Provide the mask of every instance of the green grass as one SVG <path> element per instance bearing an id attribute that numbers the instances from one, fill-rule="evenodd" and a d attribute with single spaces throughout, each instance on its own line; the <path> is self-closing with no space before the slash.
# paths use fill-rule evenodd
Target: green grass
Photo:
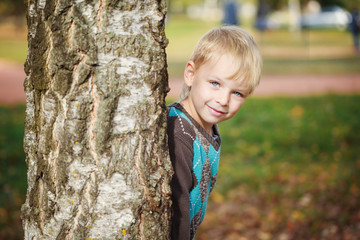
<path id="1" fill-rule="evenodd" d="M 264 74 L 289 75 L 294 75 L 311 74 L 315 75 L 354 74 L 360 74 L 360 57 L 356 56 L 350 56 L 348 57 L 339 58 L 335 58 L 303 59 L 284 59 L 264 58 Z"/>
<path id="2" fill-rule="evenodd" d="M 235 118 L 220 125 L 223 144 L 222 149 L 222 158 L 221 175 L 219 179 L 222 186 L 218 189 L 225 194 L 228 190 L 241 183 L 248 183 L 258 189 L 257 180 L 270 179 L 278 174 L 279 169 L 286 167 L 295 171 L 291 174 L 306 174 L 321 166 L 326 171 L 335 163 L 339 171 L 332 176 L 334 181 L 345 180 L 349 177 L 356 176 L 357 162 L 360 158 L 358 147 L 360 143 L 360 122 L 357 118 L 360 114 L 360 109 L 357 104 L 360 100 L 360 96 L 346 96 L 329 95 L 320 97 L 286 98 L 249 98 Z"/>
<path id="3" fill-rule="evenodd" d="M 13 107 L 0 107 L 0 133 L 1 131 L 0 140 L 0 168 L 2 172 L 0 176 L 0 182 L 1 186 L 10 189 L 14 186 L 18 186 L 18 189 L 25 189 L 26 187 L 26 177 L 24 177 L 25 158 L 22 144 L 22 140 L 24 133 L 24 121 L 25 107 L 22 105 L 18 105 Z M 2 200 L 0 200 L 0 207 L 3 207 L 4 205 Z M 10 187 L 5 184 L 14 184 Z M 24 193 L 23 190 L 19 192 Z"/>
<path id="4" fill-rule="evenodd" d="M 20 64 L 24 64 L 27 54 L 27 44 L 26 39 L 13 40 L 9 39 L 1 39 L 0 37 L 0 59 L 4 59 L 8 61 L 14 62 Z"/>
<path id="5" fill-rule="evenodd" d="M 24 203 L 27 184 L 26 179 L 26 170 L 25 157 L 23 147 L 24 123 L 25 107 L 22 105 L 11 107 L 0 107 L 0 188 L 0 239 L 19 239 L 23 238 L 21 222 L 20 221 L 20 207 L 22 203 Z"/>
<path id="6" fill-rule="evenodd" d="M 292 32 L 285 29 L 268 31 L 262 34 L 259 33 L 250 29 L 249 29 L 254 36 L 254 37 L 260 44 L 266 46 L 289 47 L 304 47 L 308 46 L 333 47 L 339 46 L 342 47 L 346 47 L 351 46 L 352 42 L 351 36 L 349 32 L 345 31 L 339 31 L 335 29 L 313 30 L 307 30 L 300 32 Z"/>

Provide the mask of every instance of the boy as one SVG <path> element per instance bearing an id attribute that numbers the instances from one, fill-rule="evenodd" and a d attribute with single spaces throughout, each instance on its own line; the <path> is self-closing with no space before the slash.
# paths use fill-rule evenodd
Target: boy
<path id="1" fill-rule="evenodd" d="M 212 29 L 202 37 L 196 46 L 192 56 L 185 66 L 184 75 L 184 87 L 178 103 L 171 104 L 168 108 L 168 126 L 167 130 L 170 156 L 174 170 L 174 175 L 171 182 L 173 207 L 172 232 L 172 239 L 187 240 L 193 239 L 197 229 L 204 217 L 209 194 L 213 188 L 217 177 L 220 149 L 220 137 L 217 124 L 233 117 L 243 104 L 247 96 L 251 94 L 259 82 L 262 66 L 261 55 L 252 37 L 239 27 L 231 26 Z"/>

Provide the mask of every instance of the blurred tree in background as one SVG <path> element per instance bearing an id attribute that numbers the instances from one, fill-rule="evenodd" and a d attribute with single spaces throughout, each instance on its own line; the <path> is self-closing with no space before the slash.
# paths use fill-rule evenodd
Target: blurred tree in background
<path id="1" fill-rule="evenodd" d="M 354 2 L 356 2 L 356 0 L 355 1 L 353 0 L 321 0 L 317 1 L 319 2 L 321 6 L 337 5 L 349 9 Z"/>
<path id="2" fill-rule="evenodd" d="M 25 26 L 25 7 L 24 0 L 0 0 L 0 23 L 3 23 L 10 22 L 14 24 L 14 26 L 19 27 Z"/>
<path id="3" fill-rule="evenodd" d="M 18 16 L 25 15 L 25 9 L 24 0 L 1 0 L 0 3 L 0 15 L 1 17 L 14 16 Z"/>

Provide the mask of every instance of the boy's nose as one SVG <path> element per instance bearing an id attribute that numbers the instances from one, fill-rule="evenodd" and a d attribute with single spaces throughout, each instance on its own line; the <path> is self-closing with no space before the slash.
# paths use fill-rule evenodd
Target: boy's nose
<path id="1" fill-rule="evenodd" d="M 225 106 L 227 106 L 229 102 L 230 96 L 231 95 L 227 93 L 224 93 L 220 94 L 217 101 L 220 105 Z"/>

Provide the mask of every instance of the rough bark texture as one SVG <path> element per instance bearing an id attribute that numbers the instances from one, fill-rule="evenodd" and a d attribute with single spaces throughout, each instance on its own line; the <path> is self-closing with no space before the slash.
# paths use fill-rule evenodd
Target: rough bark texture
<path id="1" fill-rule="evenodd" d="M 27 98 L 24 145 L 28 170 L 28 187 L 26 201 L 21 210 L 26 239 L 169 239 L 170 213 L 170 193 L 169 182 L 172 169 L 167 150 L 165 98 L 168 86 L 165 49 L 167 42 L 164 31 L 166 0 L 26 0 L 29 50 L 25 68 L 27 76 L 24 85 Z"/>

